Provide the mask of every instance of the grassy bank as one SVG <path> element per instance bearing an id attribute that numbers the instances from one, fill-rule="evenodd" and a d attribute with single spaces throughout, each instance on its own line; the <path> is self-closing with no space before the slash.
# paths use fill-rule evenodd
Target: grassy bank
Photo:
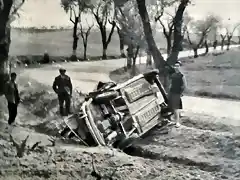
<path id="1" fill-rule="evenodd" d="M 181 61 L 183 62 L 182 71 L 185 75 L 187 80 L 188 86 L 187 94 L 190 95 L 204 96 L 208 97 L 219 98 L 240 99 L 240 61 L 239 59 L 240 53 L 239 49 L 233 49 L 220 55 L 216 56 L 210 55 L 206 56 L 202 56 L 196 59 L 190 58 L 185 58 Z M 114 81 L 119 81 L 119 77 L 121 76 L 120 81 L 125 80 L 131 77 L 130 72 L 126 73 L 123 69 L 118 69 L 110 73 L 111 79 L 116 80 Z M 150 68 L 147 68 L 145 64 L 138 66 L 138 74 L 146 71 Z"/>

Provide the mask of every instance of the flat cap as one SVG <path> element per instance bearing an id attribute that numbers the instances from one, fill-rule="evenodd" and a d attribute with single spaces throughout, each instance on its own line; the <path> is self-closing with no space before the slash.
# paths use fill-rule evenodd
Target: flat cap
<path id="1" fill-rule="evenodd" d="M 62 72 L 66 72 L 66 69 L 65 69 L 61 67 L 60 69 L 59 67 L 59 71 Z"/>

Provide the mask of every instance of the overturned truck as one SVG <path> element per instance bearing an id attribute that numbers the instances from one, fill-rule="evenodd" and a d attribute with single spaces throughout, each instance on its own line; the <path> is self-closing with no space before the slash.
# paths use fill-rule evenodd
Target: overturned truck
<path id="1" fill-rule="evenodd" d="M 124 149 L 131 145 L 135 140 L 141 137 L 157 125 L 163 126 L 167 124 L 172 114 L 168 106 L 166 93 L 159 79 L 157 70 L 153 70 L 151 71 L 134 77 L 126 82 L 117 84 L 113 82 L 109 82 L 105 83 L 99 82 L 97 89 L 93 92 L 90 92 L 86 97 L 78 112 L 64 119 L 65 126 L 60 133 L 63 136 L 67 138 L 77 138 L 86 145 L 91 146 L 112 146 L 120 149 Z"/>

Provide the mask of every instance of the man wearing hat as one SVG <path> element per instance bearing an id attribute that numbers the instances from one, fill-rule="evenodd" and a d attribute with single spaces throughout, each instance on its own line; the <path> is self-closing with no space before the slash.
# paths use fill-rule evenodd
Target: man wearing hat
<path id="1" fill-rule="evenodd" d="M 70 77 L 66 75 L 66 69 L 62 68 L 59 69 L 60 75 L 56 77 L 53 83 L 53 89 L 58 96 L 60 109 L 60 113 L 62 116 L 66 115 L 71 114 L 70 109 L 71 100 L 72 92 L 72 85 Z M 63 106 L 63 105 L 65 102 L 65 112 Z"/>
<path id="2" fill-rule="evenodd" d="M 171 78 L 171 84 L 169 92 L 169 103 L 168 101 L 169 106 L 173 112 L 174 114 L 174 119 L 177 127 L 181 126 L 180 125 L 180 111 L 178 110 L 182 109 L 182 102 L 181 97 L 183 93 L 187 86 L 186 80 L 184 76 L 180 71 L 179 69 L 181 65 L 181 62 L 179 61 L 175 63 L 175 64 L 173 67 L 174 71 L 170 78 Z"/>
<path id="3" fill-rule="evenodd" d="M 8 122 L 9 125 L 13 124 L 17 115 L 17 110 L 18 106 L 21 101 L 19 94 L 18 87 L 16 83 L 16 79 L 17 75 L 14 71 L 10 76 L 10 80 L 6 83 L 5 88 L 5 96 L 7 100 L 8 104 L 9 117 Z"/>

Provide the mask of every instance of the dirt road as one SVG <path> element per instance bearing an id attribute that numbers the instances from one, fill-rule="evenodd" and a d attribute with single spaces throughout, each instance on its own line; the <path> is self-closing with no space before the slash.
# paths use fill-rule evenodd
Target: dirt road
<path id="1" fill-rule="evenodd" d="M 92 89 L 94 89 L 98 81 L 110 81 L 109 74 L 112 71 L 123 66 L 125 61 L 121 59 L 120 60 L 110 61 L 88 62 L 84 62 L 64 63 L 60 65 L 63 66 L 67 69 L 67 73 L 71 76 L 73 83 L 74 87 L 84 92 L 88 92 Z M 184 108 L 186 111 L 191 112 L 202 114 L 211 115 L 222 119 L 227 118 L 233 119 L 230 121 L 224 121 L 224 123 L 236 126 L 240 126 L 240 118 L 238 114 L 240 111 L 240 101 L 221 100 L 204 98 L 196 97 L 185 96 L 183 99 L 184 103 Z M 47 85 L 51 86 L 53 81 L 54 77 L 58 75 L 59 64 L 54 64 L 51 66 L 47 66 L 40 68 L 36 69 L 27 69 L 20 75 L 26 77 L 30 77 L 29 81 L 34 80 Z"/>

